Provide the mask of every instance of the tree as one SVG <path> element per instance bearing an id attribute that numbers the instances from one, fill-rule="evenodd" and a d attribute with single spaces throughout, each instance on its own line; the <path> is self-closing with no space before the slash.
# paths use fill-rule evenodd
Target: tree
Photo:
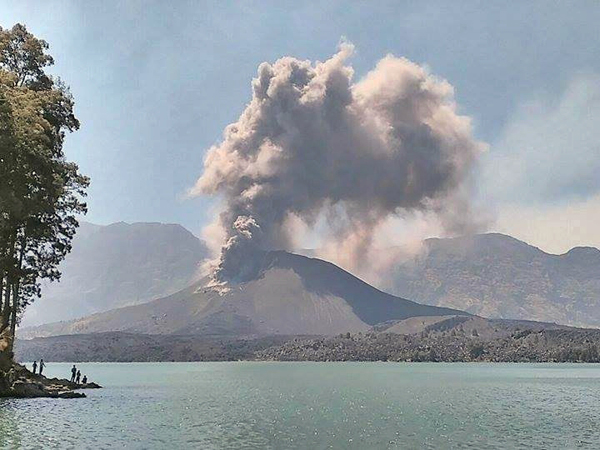
<path id="1" fill-rule="evenodd" d="M 48 44 L 29 33 L 25 26 L 18 24 L 9 30 L 0 28 L 0 333 L 8 338 L 11 351 L 16 327 L 26 306 L 41 295 L 40 283 L 42 279 L 57 280 L 61 277 L 57 266 L 71 249 L 71 241 L 78 226 L 77 215 L 85 213 L 87 208 L 83 200 L 89 179 L 80 174 L 77 165 L 66 160 L 63 149 L 65 134 L 79 129 L 79 123 L 73 112 L 73 99 L 66 85 L 46 73 L 45 69 L 54 63 L 53 58 L 47 54 Z"/>

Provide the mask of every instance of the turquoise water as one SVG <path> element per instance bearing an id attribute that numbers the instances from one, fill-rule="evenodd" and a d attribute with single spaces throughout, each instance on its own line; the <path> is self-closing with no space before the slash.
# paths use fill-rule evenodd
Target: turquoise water
<path id="1" fill-rule="evenodd" d="M 104 385 L 105 389 L 88 391 L 86 399 L 0 400 L 0 448 L 127 448 L 204 449 L 453 448 L 600 448 L 600 365 L 539 364 L 345 363 L 282 363 L 234 362 L 230 363 L 142 363 L 120 364 L 90 363 L 79 365 L 88 378 Z M 49 363 L 46 370 L 48 376 L 68 376 L 70 364 Z"/>

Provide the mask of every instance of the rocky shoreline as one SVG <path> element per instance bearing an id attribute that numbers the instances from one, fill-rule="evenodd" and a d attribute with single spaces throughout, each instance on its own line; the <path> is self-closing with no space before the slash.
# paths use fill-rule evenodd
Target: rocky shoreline
<path id="1" fill-rule="evenodd" d="M 95 383 L 77 384 L 64 379 L 54 378 L 50 379 L 40 375 L 34 375 L 22 366 L 16 364 L 20 368 L 16 373 L 17 378 L 10 386 L 8 391 L 5 393 L 4 397 L 21 398 L 50 397 L 51 398 L 85 398 L 87 394 L 80 392 L 75 392 L 76 390 L 87 389 L 97 389 L 102 387 Z"/>
<path id="2" fill-rule="evenodd" d="M 415 335 L 402 335 L 391 333 L 345 334 L 334 337 L 295 340 L 257 352 L 256 359 L 271 361 L 379 361 L 416 362 L 577 362 L 600 363 L 600 330 L 524 330 L 515 331 L 506 337 L 486 339 L 472 334 L 450 333 L 422 333 Z"/>
<path id="3" fill-rule="evenodd" d="M 223 361 L 252 360 L 256 351 L 284 343 L 294 338 L 294 336 L 238 337 L 214 337 L 186 335 L 148 335 L 119 332 L 57 336 L 27 340 L 17 340 L 15 347 L 17 361 L 33 361 L 43 356 L 46 362 L 136 362 L 193 361 Z"/>
<path id="4" fill-rule="evenodd" d="M 600 330 L 568 327 L 549 323 L 486 319 L 474 316 L 431 316 L 380 323 L 368 332 L 346 333 L 335 336 L 246 336 L 213 337 L 193 335 L 142 335 L 120 332 L 59 336 L 17 341 L 16 350 L 19 361 L 37 360 L 42 354 L 47 361 L 155 362 L 170 361 L 237 361 L 241 360 L 294 361 L 397 361 L 468 362 L 600 362 Z"/>
<path id="5" fill-rule="evenodd" d="M 39 374 L 34 374 L 22 365 L 9 361 L 5 359 L 0 370 L 0 398 L 35 398 L 39 397 L 60 398 L 86 398 L 85 393 L 75 391 L 82 389 L 97 389 L 102 387 L 95 383 L 79 384 L 71 382 L 65 379 L 51 378 L 51 379 Z"/>

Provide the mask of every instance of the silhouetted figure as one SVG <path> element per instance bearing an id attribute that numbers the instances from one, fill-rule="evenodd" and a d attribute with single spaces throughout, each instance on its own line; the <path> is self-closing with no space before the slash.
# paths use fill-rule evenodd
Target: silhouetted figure
<path id="1" fill-rule="evenodd" d="M 75 365 L 74 364 L 71 370 L 71 374 L 72 373 L 70 381 L 73 382 L 75 382 L 76 374 L 77 374 L 77 370 Z"/>
<path id="2" fill-rule="evenodd" d="M 45 366 L 44 360 L 42 359 L 41 358 L 39 365 L 39 375 L 42 375 L 43 370 Z"/>
<path id="3" fill-rule="evenodd" d="M 80 380 L 81 374 L 79 370 L 77 370 L 76 377 L 76 383 L 79 384 L 80 384 Z"/>
<path id="4" fill-rule="evenodd" d="M 82 384 L 85 384 L 83 385 L 87 384 L 87 377 L 88 376 L 84 375 L 82 380 Z"/>
<path id="5" fill-rule="evenodd" d="M 33 363 L 33 371 L 32 369 L 33 374 L 36 374 L 37 367 L 37 363 L 35 360 Z"/>

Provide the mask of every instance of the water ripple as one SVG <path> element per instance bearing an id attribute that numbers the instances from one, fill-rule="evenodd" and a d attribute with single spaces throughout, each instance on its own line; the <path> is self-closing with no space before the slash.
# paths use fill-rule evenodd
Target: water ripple
<path id="1" fill-rule="evenodd" d="M 522 448 L 600 448 L 600 366 L 587 365 L 351 363 L 152 363 L 146 364 L 82 364 L 82 371 L 102 382 L 106 389 L 88 392 L 89 398 L 73 400 L 50 399 L 0 400 L 0 448 L 94 448 L 180 448 L 227 449 L 428 448 L 485 449 Z M 69 364 L 51 364 L 47 369 L 49 376 L 68 374 Z"/>

